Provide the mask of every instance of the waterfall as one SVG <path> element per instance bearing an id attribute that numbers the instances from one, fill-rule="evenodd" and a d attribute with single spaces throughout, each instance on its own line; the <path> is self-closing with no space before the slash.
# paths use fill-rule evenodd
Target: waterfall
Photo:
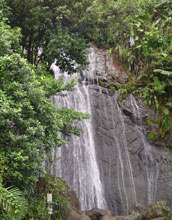
<path id="1" fill-rule="evenodd" d="M 115 95 L 115 100 L 118 111 L 119 116 L 122 127 L 122 134 L 123 144 L 125 149 L 126 159 L 129 175 L 129 178 L 131 183 L 131 187 L 133 198 L 133 204 L 136 204 L 136 196 L 135 183 L 134 183 L 132 167 L 129 154 L 128 149 L 128 147 L 126 137 L 126 133 L 125 129 L 126 130 L 124 121 L 123 117 L 122 112 L 117 102 L 119 95 L 117 92 Z M 128 201 L 125 203 L 127 204 L 127 208 L 125 213 L 129 212 L 128 211 Z M 119 150 L 120 152 L 120 147 Z M 126 199 L 127 201 L 127 198 Z"/>
<path id="2" fill-rule="evenodd" d="M 125 78 L 122 72 L 116 69 L 113 64 L 113 59 L 109 56 L 107 51 L 91 47 L 88 51 L 88 56 L 89 64 L 83 72 L 71 76 L 64 73 L 60 73 L 60 69 L 54 67 L 56 73 L 56 77 L 64 77 L 68 80 L 72 77 L 78 77 L 78 83 L 74 91 L 66 93 L 68 94 L 62 97 L 57 95 L 51 98 L 56 108 L 64 108 L 62 107 L 72 108 L 78 111 L 88 113 L 92 116 L 90 119 L 83 120 L 77 124 L 83 131 L 79 137 L 73 135 L 68 139 L 69 143 L 54 151 L 52 155 L 54 161 L 50 168 L 51 172 L 54 176 L 64 178 L 77 194 L 81 204 L 81 211 L 89 210 L 93 208 L 110 209 L 114 215 L 128 214 L 136 203 L 140 203 L 146 205 L 159 199 L 166 199 L 170 204 L 171 198 L 167 192 L 171 190 L 171 185 L 168 180 L 172 178 L 172 176 L 169 164 L 171 163 L 170 155 L 154 146 L 149 144 L 146 136 L 146 132 L 143 120 L 143 107 L 139 107 L 138 103 L 132 95 L 123 101 L 122 105 L 119 104 L 119 91 L 112 92 L 107 88 L 99 85 L 99 80 L 107 82 L 109 79 L 113 81 L 115 76 Z M 164 175 L 163 169 L 168 169 L 169 175 Z"/>
<path id="3" fill-rule="evenodd" d="M 131 95 L 130 97 L 131 101 L 131 104 L 135 118 L 136 122 L 136 128 L 140 135 L 141 139 L 143 143 L 144 149 L 144 154 L 146 162 L 146 166 L 147 182 L 147 192 L 148 204 L 149 204 L 156 200 L 155 199 L 157 187 L 157 182 L 159 174 L 159 165 L 154 159 L 152 155 L 152 148 L 150 144 L 147 141 L 145 137 L 145 130 L 143 126 L 141 125 L 143 124 L 141 112 L 139 107 L 137 103 L 135 98 Z"/>
<path id="4" fill-rule="evenodd" d="M 93 134 L 94 134 L 91 119 L 86 119 L 88 120 L 84 120 L 79 124 L 83 131 L 80 137 L 74 136 L 74 135 L 70 138 L 69 143 L 53 153 L 54 161 L 56 161 L 54 165 L 55 169 L 52 169 L 52 174 L 59 177 L 62 177 L 70 184 L 77 194 L 80 200 L 81 204 L 81 210 L 86 210 L 90 209 L 94 207 L 103 208 L 107 208 L 102 183 L 100 179 L 100 175 L 98 166 L 97 162 L 95 146 Z M 67 92 L 67 96 L 64 97 L 56 96 L 53 97 L 53 101 L 54 105 L 58 108 L 63 107 L 72 108 L 78 111 L 91 114 L 91 98 L 89 94 L 89 84 L 88 86 L 85 78 L 83 81 L 77 85 L 74 92 Z M 90 53 L 88 58 L 90 62 L 89 68 L 82 73 L 87 76 L 87 81 L 94 81 L 94 60 L 93 53 Z M 64 75 L 68 81 L 71 77 L 71 76 Z M 58 70 L 56 70 L 56 76 L 58 76 Z M 67 157 L 63 158 L 64 153 Z M 57 158 L 62 158 L 58 161 Z"/>

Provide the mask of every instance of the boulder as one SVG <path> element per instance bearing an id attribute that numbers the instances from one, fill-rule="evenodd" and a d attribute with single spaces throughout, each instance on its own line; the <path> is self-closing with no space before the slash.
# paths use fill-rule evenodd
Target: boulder
<path id="1" fill-rule="evenodd" d="M 75 209 L 70 209 L 69 213 L 68 211 L 68 216 L 65 217 L 65 220 L 83 220 L 81 215 L 74 210 Z M 85 220 L 87 220 L 86 218 Z"/>
<path id="2" fill-rule="evenodd" d="M 69 207 L 63 214 L 62 219 L 67 220 L 83 220 L 80 213 L 80 204 L 79 200 L 76 195 L 75 191 L 73 190 L 69 187 L 68 188 L 64 193 L 65 198 L 66 197 L 68 201 Z M 88 219 L 83 219 L 86 220 Z"/>
<path id="3" fill-rule="evenodd" d="M 128 216 L 115 216 L 115 219 L 118 220 L 142 220 L 142 215 L 140 213 L 132 211 L 132 213 Z"/>
<path id="4" fill-rule="evenodd" d="M 66 218 L 63 219 L 68 220 L 169 220 L 172 213 L 167 205 L 168 204 L 164 201 L 161 201 L 150 204 L 148 207 L 145 207 L 139 204 L 136 205 L 132 211 L 130 215 L 126 216 L 112 216 L 112 215 L 111 211 L 107 210 L 104 210 L 95 208 L 85 213 L 82 213 L 82 214 L 76 210 L 77 209 L 71 207 Z"/>
<path id="5" fill-rule="evenodd" d="M 146 207 L 140 204 L 138 202 L 133 209 L 132 212 L 136 212 L 142 214 L 144 213 L 146 208 L 144 208 Z"/>
<path id="6" fill-rule="evenodd" d="M 162 218 L 157 218 L 152 220 L 167 220 L 166 216 L 164 219 L 164 217 L 160 217 Z"/>
<path id="7" fill-rule="evenodd" d="M 118 220 L 168 220 L 171 212 L 165 201 L 161 201 L 150 204 L 148 207 L 145 207 L 139 204 L 137 204 L 133 210 L 130 215 L 126 216 L 115 216 L 115 219 Z"/>
<path id="8" fill-rule="evenodd" d="M 116 220 L 115 217 L 109 216 L 104 216 L 100 219 L 103 220 Z"/>
<path id="9" fill-rule="evenodd" d="M 78 197 L 76 195 L 75 191 L 73 190 L 69 187 L 64 194 L 65 196 L 68 200 L 71 207 L 79 212 L 80 210 L 80 203 Z"/>
<path id="10" fill-rule="evenodd" d="M 143 216 L 143 219 L 150 220 L 159 218 L 163 218 L 165 220 L 165 219 L 169 219 L 170 211 L 169 207 L 167 205 L 166 201 L 159 201 L 154 203 L 153 203 L 148 206 L 145 210 L 145 212 Z"/>
<path id="11" fill-rule="evenodd" d="M 105 216 L 111 217 L 112 215 L 111 211 L 109 210 L 104 210 L 95 208 L 85 213 L 92 219 L 90 220 L 103 220 L 101 219 Z"/>
<path id="12" fill-rule="evenodd" d="M 81 218 L 83 220 L 91 220 L 87 215 L 83 214 L 82 213 Z"/>

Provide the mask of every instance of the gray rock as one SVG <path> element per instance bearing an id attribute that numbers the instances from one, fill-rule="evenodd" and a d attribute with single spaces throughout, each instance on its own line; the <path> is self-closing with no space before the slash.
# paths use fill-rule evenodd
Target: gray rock
<path id="1" fill-rule="evenodd" d="M 135 211 L 132 211 L 130 215 L 126 216 L 115 216 L 115 219 L 118 220 L 142 220 L 142 216 L 144 216 L 140 213 Z"/>
<path id="2" fill-rule="evenodd" d="M 92 77 L 83 76 L 84 77 L 86 77 L 88 81 L 88 84 L 94 84 L 92 83 L 96 82 L 97 78 L 105 82 L 109 82 L 117 86 L 127 82 L 128 80 L 128 76 L 127 74 L 122 67 L 118 66 L 117 64 L 115 65 L 113 60 L 113 56 L 110 55 L 107 50 L 101 49 L 95 48 L 97 47 L 92 47 L 92 49 L 94 52 L 96 56 L 93 58 L 95 58 L 94 62 L 95 68 L 95 72 Z M 89 50 L 88 51 L 89 53 Z"/>
<path id="3" fill-rule="evenodd" d="M 83 214 L 82 213 L 81 218 L 83 220 L 91 220 L 87 215 Z"/>
<path id="4" fill-rule="evenodd" d="M 73 191 L 75 190 L 73 190 L 69 187 L 67 191 L 64 193 L 65 197 L 67 197 L 68 200 L 70 204 L 71 208 L 72 208 L 79 212 L 80 210 L 80 203 L 78 197 L 77 197 L 75 192 Z"/>
<path id="5" fill-rule="evenodd" d="M 119 101 L 119 94 L 117 91 L 112 94 L 108 89 L 98 85 L 97 80 L 101 79 L 107 82 L 114 82 L 116 78 L 120 78 L 114 83 L 118 84 L 127 80 L 127 75 L 122 73 L 118 68 L 115 69 L 112 57 L 109 56 L 107 51 L 93 47 L 90 51 L 90 61 L 91 65 L 82 73 L 86 80 L 79 84 L 75 92 L 60 100 L 58 96 L 53 99 L 54 103 L 57 108 L 65 106 L 81 111 L 81 110 L 90 111 L 91 117 L 91 124 L 87 130 L 87 120 L 83 120 L 79 125 L 84 131 L 79 138 L 74 139 L 74 137 L 69 138 L 69 144 L 61 147 L 61 160 L 59 160 L 59 152 L 56 151 L 52 156 L 55 162 L 49 170 L 56 176 L 62 176 L 76 192 L 81 202 L 81 207 L 82 211 L 87 211 L 92 208 L 99 207 L 111 210 L 114 215 L 128 215 L 137 203 L 147 205 L 153 202 L 161 200 L 166 200 L 168 205 L 172 208 L 172 153 L 167 152 L 148 142 L 146 136 L 148 129 L 145 123 L 145 119 L 149 113 L 154 114 L 148 107 L 144 109 L 144 104 L 142 100 L 136 99 L 129 95 L 121 104 Z M 95 178 L 91 167 L 96 167 L 98 170 L 98 174 Z M 94 165 L 89 163 L 92 157 L 90 154 L 95 152 Z M 93 138 L 92 142 L 87 143 L 92 134 Z M 136 218 L 137 212 L 134 213 L 132 218 Z M 88 83 L 86 87 L 84 83 Z"/>
<path id="6" fill-rule="evenodd" d="M 165 201 L 158 201 L 158 202 L 150 204 L 148 207 L 144 207 L 140 205 L 137 205 L 133 210 L 130 215 L 126 216 L 115 216 L 116 220 L 154 220 L 152 219 L 161 220 L 168 220 L 171 212 Z"/>
<path id="7" fill-rule="evenodd" d="M 126 83 L 128 80 L 128 76 L 125 71 L 119 70 L 115 70 L 114 82 L 115 82 L 117 86 L 119 82 L 119 84 L 121 84 Z"/>
<path id="8" fill-rule="evenodd" d="M 136 213 L 140 213 L 138 214 L 143 215 L 145 213 L 146 207 L 138 203 L 137 203 L 134 208 L 133 208 L 131 213 L 133 212 Z"/>
<path id="9" fill-rule="evenodd" d="M 116 220 L 115 217 L 109 216 L 104 216 L 100 219 L 103 220 Z"/>
<path id="10" fill-rule="evenodd" d="M 169 218 L 163 217 L 159 218 L 152 219 L 155 220 L 169 220 Z"/>
<path id="11" fill-rule="evenodd" d="M 65 218 L 65 220 L 83 220 L 81 215 L 74 210 L 75 209 L 70 209 L 68 214 Z"/>
<path id="12" fill-rule="evenodd" d="M 104 216 L 108 216 L 111 217 L 112 216 L 112 212 L 109 210 L 104 210 L 95 208 L 91 210 L 87 212 L 86 211 L 86 215 L 87 215 L 93 220 L 99 220 L 100 219 L 101 220 Z"/>

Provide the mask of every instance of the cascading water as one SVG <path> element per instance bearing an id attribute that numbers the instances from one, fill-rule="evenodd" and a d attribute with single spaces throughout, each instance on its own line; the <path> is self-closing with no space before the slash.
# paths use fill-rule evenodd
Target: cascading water
<path id="1" fill-rule="evenodd" d="M 80 126 L 84 132 L 82 133 L 80 137 L 72 136 L 70 139 L 70 143 L 65 146 L 61 149 L 53 153 L 54 159 L 56 160 L 55 167 L 59 169 L 52 170 L 52 174 L 59 177 L 63 177 L 72 187 L 76 192 L 80 200 L 81 204 L 81 209 L 84 210 L 90 209 L 94 207 L 107 208 L 102 184 L 100 178 L 99 170 L 97 162 L 93 132 L 92 124 L 90 119 L 83 121 Z M 68 92 L 66 97 L 54 96 L 53 99 L 54 105 L 58 108 L 62 107 L 73 108 L 78 111 L 91 114 L 91 103 L 88 86 L 86 81 L 84 78 L 81 83 L 77 85 L 74 92 Z M 83 75 L 87 75 L 87 81 L 94 81 L 94 64 L 91 61 L 88 69 L 83 72 Z M 91 52 L 89 56 L 89 61 L 94 60 Z M 68 80 L 72 77 L 68 76 L 65 78 Z M 59 161 L 54 158 L 61 158 Z M 65 153 L 67 157 L 62 157 Z M 57 78 L 59 73 L 56 73 Z"/>
<path id="2" fill-rule="evenodd" d="M 168 154 L 149 144 L 145 135 L 146 134 L 142 118 L 142 109 L 138 105 L 135 98 L 132 95 L 125 100 L 121 108 L 118 99 L 120 93 L 111 91 L 99 85 L 99 80 L 103 81 L 114 80 L 114 75 L 117 76 L 117 80 L 120 78 L 125 78 L 120 71 L 115 69 L 112 58 L 108 55 L 107 51 L 92 47 L 89 49 L 88 58 L 90 63 L 84 71 L 79 75 L 78 73 L 79 81 L 74 92 L 67 92 L 67 96 L 61 97 L 57 95 L 51 98 L 56 108 L 60 108 L 64 107 L 71 108 L 81 112 L 89 113 L 92 117 L 88 120 L 84 120 L 78 124 L 84 130 L 80 137 L 75 136 L 69 137 L 69 143 L 57 150 L 53 151 L 53 155 L 54 162 L 51 166 L 51 173 L 55 176 L 64 178 L 67 182 L 76 192 L 80 201 L 82 210 L 89 210 L 95 207 L 112 210 L 113 214 L 127 214 L 137 202 L 145 205 L 156 200 L 165 199 L 169 204 L 172 203 L 171 196 L 165 191 L 172 191 L 172 173 L 169 167 L 172 162 Z M 56 73 L 57 77 L 62 76 L 69 80 L 72 76 L 61 74 L 57 68 Z M 164 169 L 168 169 L 168 175 L 164 175 Z"/>
<path id="3" fill-rule="evenodd" d="M 147 141 L 145 137 L 145 130 L 143 126 L 142 125 L 143 123 L 141 114 L 140 109 L 134 97 L 130 95 L 131 103 L 134 115 L 136 122 L 136 129 L 137 129 L 139 133 L 144 146 L 144 152 L 146 163 L 147 183 L 147 194 L 148 202 L 149 204 L 155 201 L 156 192 L 157 188 L 157 182 L 159 174 L 159 165 L 154 159 L 152 156 L 152 148 L 150 144 Z"/>
<path id="4" fill-rule="evenodd" d="M 115 101 L 118 111 L 119 117 L 121 122 L 122 128 L 123 126 L 122 133 L 123 145 L 124 145 L 126 157 L 127 165 L 129 174 L 129 178 L 131 183 L 131 187 L 133 198 L 133 204 L 136 204 L 136 195 L 135 184 L 133 178 L 133 174 L 130 158 L 128 150 L 127 142 L 125 133 L 126 133 L 125 129 L 126 130 L 124 121 L 122 112 L 117 102 L 119 96 L 116 92 L 115 97 Z M 128 204 L 127 205 L 127 210 L 126 210 L 128 213 Z M 127 202 L 128 203 L 128 200 Z"/>

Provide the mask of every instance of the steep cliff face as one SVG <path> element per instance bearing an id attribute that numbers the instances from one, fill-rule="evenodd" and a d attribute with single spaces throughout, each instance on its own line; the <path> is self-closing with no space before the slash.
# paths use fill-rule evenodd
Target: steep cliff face
<path id="1" fill-rule="evenodd" d="M 76 192 L 80 200 L 82 210 L 89 210 L 96 207 L 99 208 L 110 209 L 116 215 L 127 214 L 136 203 L 140 203 L 146 205 L 152 202 L 160 200 L 166 200 L 169 205 L 172 205 L 172 154 L 157 147 L 149 144 L 146 138 L 146 130 L 145 119 L 148 113 L 144 107 L 142 102 L 136 99 L 131 95 L 120 105 L 118 100 L 119 94 L 117 91 L 112 92 L 105 88 L 101 87 L 98 83 L 100 79 L 105 82 L 110 81 L 115 84 L 127 82 L 127 75 L 122 70 L 116 69 L 111 58 L 106 51 L 93 47 L 88 50 L 89 66 L 80 74 L 78 86 L 75 91 L 69 93 L 64 99 L 55 95 L 52 99 L 57 108 L 64 107 L 74 108 L 79 111 L 86 112 L 91 114 L 91 119 L 82 121 L 79 125 L 84 131 L 80 137 L 69 137 L 70 143 L 53 153 L 54 165 L 47 165 L 47 167 L 53 175 L 63 177 Z M 57 77 L 60 73 L 56 71 Z"/>

